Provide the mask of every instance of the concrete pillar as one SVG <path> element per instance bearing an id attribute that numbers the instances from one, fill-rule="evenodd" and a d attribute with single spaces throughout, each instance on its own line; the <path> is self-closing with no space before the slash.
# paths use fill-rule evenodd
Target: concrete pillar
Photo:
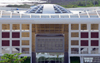
<path id="1" fill-rule="evenodd" d="M 83 57 L 80 57 L 80 63 L 85 63 L 83 61 Z"/>
<path id="2" fill-rule="evenodd" d="M 36 53 L 34 52 L 32 52 L 32 63 L 36 63 Z"/>
<path id="3" fill-rule="evenodd" d="M 71 58 L 68 58 L 68 52 L 65 52 L 64 55 L 64 63 L 68 63 L 68 60 Z"/>

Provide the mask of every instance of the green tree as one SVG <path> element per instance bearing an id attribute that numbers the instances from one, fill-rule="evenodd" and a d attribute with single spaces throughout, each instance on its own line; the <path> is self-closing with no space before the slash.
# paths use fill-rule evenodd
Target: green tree
<path id="1" fill-rule="evenodd" d="M 10 63 L 17 63 L 22 62 L 28 57 L 26 56 L 22 57 L 24 58 L 19 58 L 19 55 L 21 55 L 21 53 L 17 53 L 13 54 L 4 54 L 1 58 L 1 59 L 0 63 L 7 63 L 5 62 Z"/>

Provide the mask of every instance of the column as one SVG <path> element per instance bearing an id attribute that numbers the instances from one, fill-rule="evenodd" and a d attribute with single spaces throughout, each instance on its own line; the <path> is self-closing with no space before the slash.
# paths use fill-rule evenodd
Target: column
<path id="1" fill-rule="evenodd" d="M 68 53 L 69 52 L 65 52 L 64 54 L 64 58 L 62 59 L 64 59 L 64 63 L 69 63 L 67 62 L 71 59 L 69 59 L 70 57 Z"/>
<path id="2" fill-rule="evenodd" d="M 88 43 L 89 47 L 88 50 L 89 48 L 88 53 L 91 54 L 91 24 L 87 24 L 88 26 L 88 31 L 89 29 L 88 35 L 89 39 Z"/>
<path id="3" fill-rule="evenodd" d="M 12 24 L 10 24 L 10 55 L 12 52 Z"/>
<path id="4" fill-rule="evenodd" d="M 0 55 L 2 52 L 2 48 L 1 50 L 2 43 L 2 39 L 1 41 L 2 35 L 2 24 L 0 24 L 0 36 L 1 34 L 0 39 Z"/>
<path id="5" fill-rule="evenodd" d="M 83 57 L 81 55 L 80 58 L 80 62 L 83 63 L 85 63 L 83 61 Z"/>
<path id="6" fill-rule="evenodd" d="M 22 53 L 22 46 L 21 48 L 22 44 L 22 39 L 21 41 L 22 35 L 22 24 L 20 24 L 20 53 Z"/>
<path id="7" fill-rule="evenodd" d="M 81 47 L 80 44 L 81 44 L 80 40 L 81 34 L 81 24 L 79 24 L 79 55 L 81 52 L 80 51 Z"/>
<path id="8" fill-rule="evenodd" d="M 69 58 L 69 63 L 70 63 L 70 59 L 71 49 L 71 31 L 70 33 L 71 28 L 71 24 L 69 24 L 69 52 L 68 56 L 69 54 L 68 58 L 69 56 L 68 60 Z"/>
<path id="9" fill-rule="evenodd" d="M 32 63 L 36 63 L 36 52 L 34 51 L 35 52 L 31 51 L 32 53 L 31 52 L 32 56 L 31 54 L 32 60 L 31 59 Z M 31 50 L 32 48 L 32 32 L 30 30 L 31 34 L 30 37 L 31 35 L 30 41 L 31 39 Z M 32 30 L 32 23 L 30 26 L 31 28 L 30 29 Z M 36 29 L 35 30 L 37 30 L 36 25 L 35 27 Z M 38 31 L 36 31 L 36 32 L 37 32 Z M 36 36 L 35 35 L 35 37 L 36 37 Z"/>
<path id="10" fill-rule="evenodd" d="M 29 28 L 30 38 L 30 55 L 32 52 L 32 24 L 29 24 Z"/>
<path id="11" fill-rule="evenodd" d="M 98 31 L 99 30 L 98 34 L 99 32 L 99 48 L 100 46 L 100 24 L 97 25 L 99 25 L 98 29 L 99 27 Z M 99 49 L 99 55 L 100 53 L 100 47 Z"/>
<path id="12" fill-rule="evenodd" d="M 30 48 L 30 52 L 29 52 L 31 56 L 31 58 L 30 62 L 32 63 L 32 24 L 29 24 L 29 28 L 30 38 L 30 45 L 29 43 Z"/>

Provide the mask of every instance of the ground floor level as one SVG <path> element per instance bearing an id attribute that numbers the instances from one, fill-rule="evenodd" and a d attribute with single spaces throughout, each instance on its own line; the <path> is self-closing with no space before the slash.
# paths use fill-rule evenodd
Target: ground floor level
<path id="1" fill-rule="evenodd" d="M 54 52 L 56 53 L 50 53 L 52 52 L 48 53 L 44 52 L 46 53 L 41 52 L 43 53 L 39 52 L 36 52 L 38 53 L 33 52 L 31 55 L 27 55 L 26 54 L 27 58 L 24 62 L 25 63 L 100 63 L 100 56 L 98 55 L 99 56 L 95 55 L 90 55 L 92 56 L 88 55 L 90 56 L 86 55 L 88 56 L 84 55 L 80 56 L 79 55 L 77 56 L 72 55 L 74 56 L 71 55 L 70 57 L 69 55 L 66 51 L 66 53 L 58 53 Z M 21 58 L 26 55 L 21 55 L 20 58 Z M 0 59 L 1 57 L 3 55 L 0 55 Z"/>
<path id="2" fill-rule="evenodd" d="M 98 55 L 92 54 L 91 56 L 90 54 L 86 55 L 81 55 L 73 56 L 75 55 L 71 56 L 70 57 L 70 53 L 69 55 L 66 51 L 65 53 L 36 53 L 36 58 L 32 57 L 32 63 L 95 63 L 100 63 L 100 56 Z M 36 61 L 34 62 L 34 59 L 36 59 Z M 34 53 L 33 55 L 35 56 Z"/>
<path id="3" fill-rule="evenodd" d="M 71 57 L 70 58 L 70 63 L 100 63 L 100 56 L 73 56 Z"/>

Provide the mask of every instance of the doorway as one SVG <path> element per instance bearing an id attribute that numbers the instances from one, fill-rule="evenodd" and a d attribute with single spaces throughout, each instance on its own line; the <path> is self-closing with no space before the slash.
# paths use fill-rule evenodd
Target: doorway
<path id="1" fill-rule="evenodd" d="M 36 63 L 64 63 L 64 54 L 62 53 L 36 53 Z"/>

